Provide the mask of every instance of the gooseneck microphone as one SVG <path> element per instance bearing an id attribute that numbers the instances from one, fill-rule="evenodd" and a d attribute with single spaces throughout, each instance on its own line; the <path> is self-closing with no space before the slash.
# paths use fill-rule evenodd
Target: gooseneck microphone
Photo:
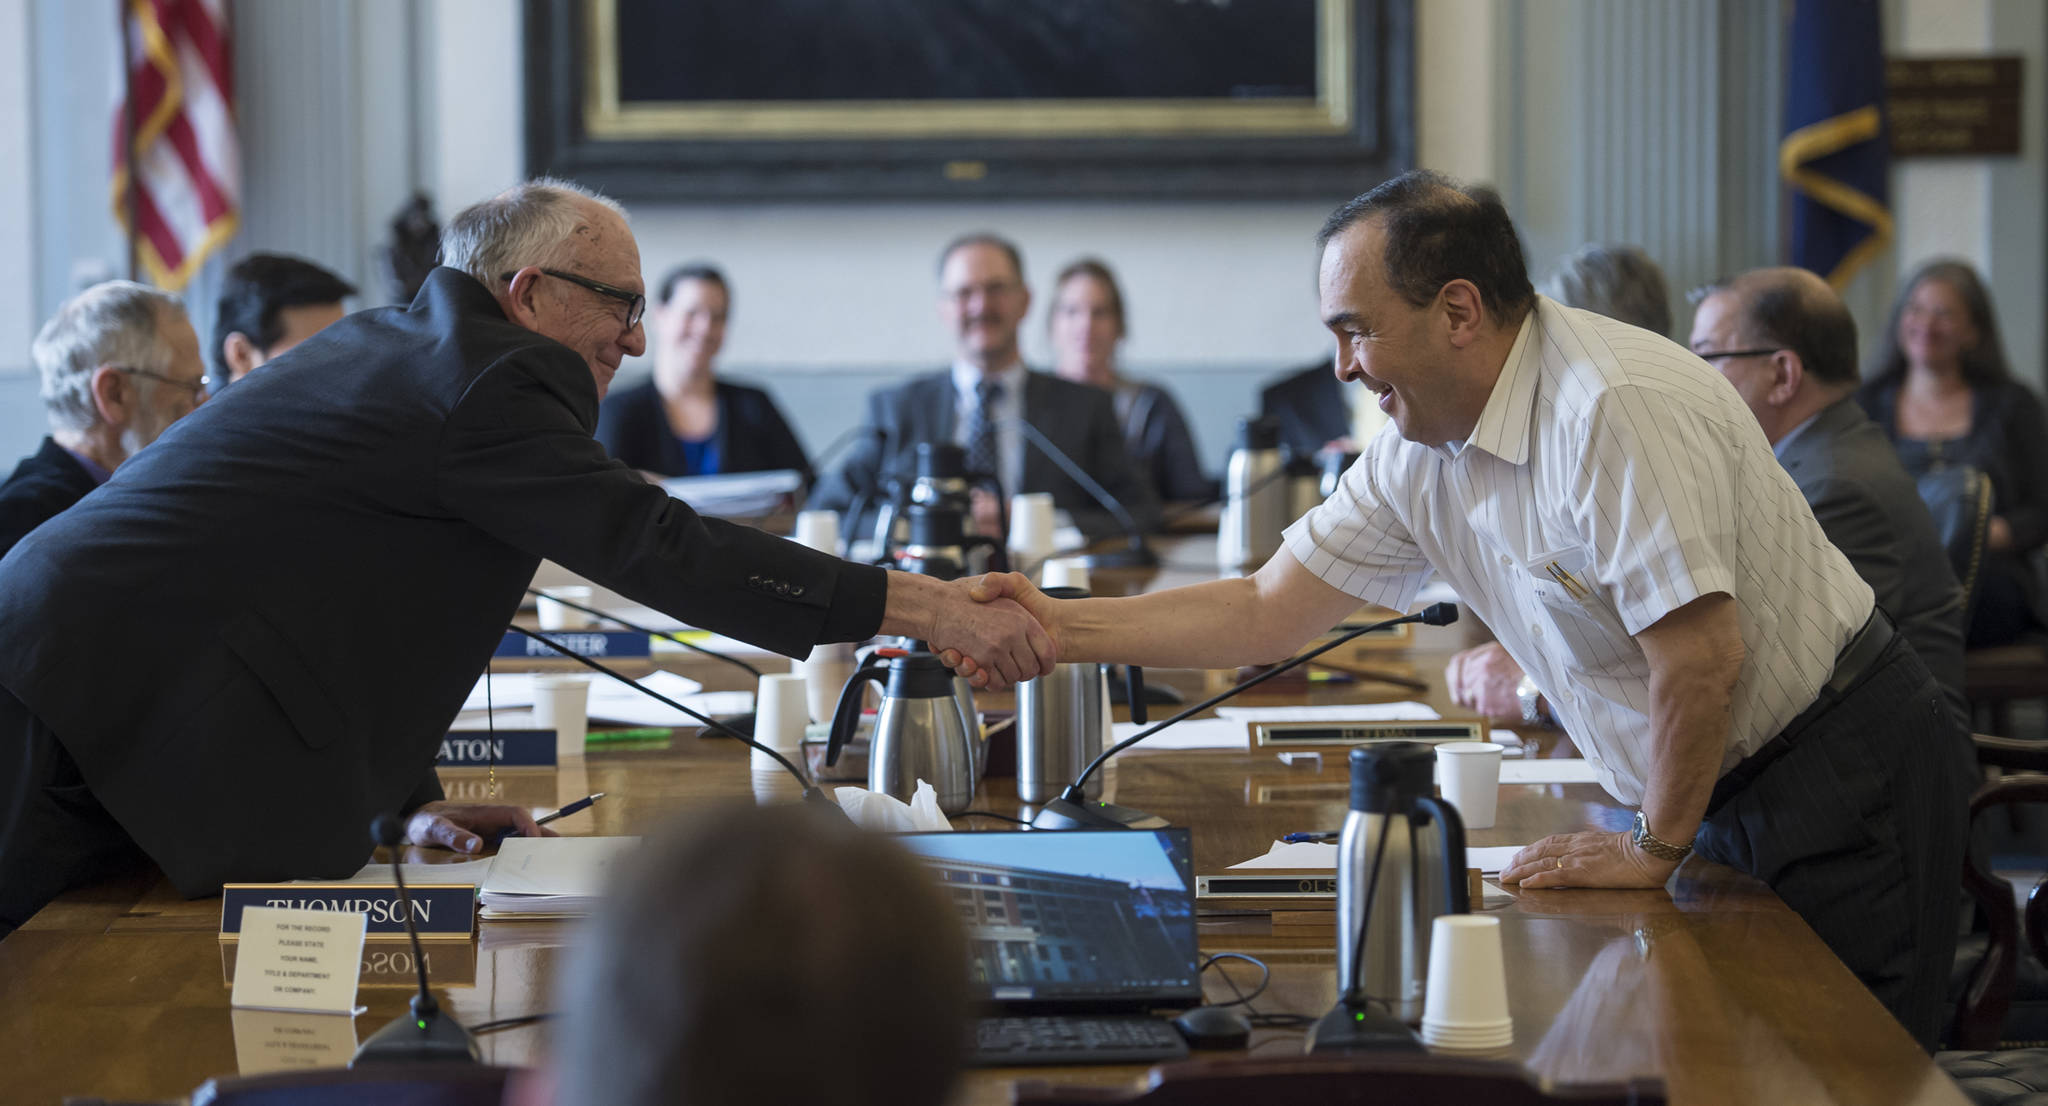
<path id="1" fill-rule="evenodd" d="M 365 1041 L 354 1054 L 350 1067 L 365 1064 L 433 1062 L 480 1063 L 480 1053 L 472 1034 L 442 1009 L 429 990 L 426 960 L 415 925 L 413 909 L 396 850 L 404 841 L 403 825 L 397 816 L 388 812 L 377 815 L 371 823 L 372 841 L 391 850 L 390 858 L 406 932 L 410 940 L 418 976 L 418 990 L 410 1000 L 410 1014 L 394 1020 Z"/>
<path id="2" fill-rule="evenodd" d="M 545 598 L 575 611 L 617 624 L 630 631 L 645 634 L 672 642 L 690 651 L 741 668 L 757 681 L 764 675 L 760 670 L 744 660 L 690 642 L 676 634 L 653 630 L 626 620 L 612 613 L 547 594 L 543 589 L 529 587 L 526 592 L 538 598 Z"/>
<path id="3" fill-rule="evenodd" d="M 740 741 L 751 749 L 763 752 L 790 773 L 804 789 L 802 797 L 807 802 L 839 810 L 838 804 L 828 797 L 799 769 L 779 752 L 760 743 L 753 737 L 647 687 L 599 662 L 523 627 L 515 625 L 508 627 L 557 653 L 624 684 L 702 723 L 705 728 Z"/>
<path id="4" fill-rule="evenodd" d="M 1365 634 L 1405 624 L 1447 625 L 1457 621 L 1458 609 L 1455 603 L 1436 603 L 1417 613 L 1373 623 L 1352 630 L 1318 647 L 1299 654 L 1135 734 L 1102 751 L 1057 798 L 1044 805 L 1030 823 L 1033 829 L 1152 829 L 1167 826 L 1165 819 L 1111 803 L 1087 800 L 1083 790 L 1091 775 L 1112 757 L 1168 727 L 1220 703 Z"/>
<path id="5" fill-rule="evenodd" d="M 1126 506 L 1108 491 L 1091 475 L 1028 421 L 1018 418 L 1007 421 L 1112 516 L 1128 537 L 1124 549 L 1090 554 L 1082 559 L 1094 568 L 1155 567 L 1160 563 L 1158 556 L 1147 544 L 1144 532 Z"/>

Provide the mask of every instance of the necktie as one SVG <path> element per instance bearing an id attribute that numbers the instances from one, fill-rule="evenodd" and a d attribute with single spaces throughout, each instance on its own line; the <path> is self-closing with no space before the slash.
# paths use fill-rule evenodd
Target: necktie
<path id="1" fill-rule="evenodd" d="M 1002 396 L 1003 386 L 997 381 L 983 380 L 976 387 L 978 403 L 968 425 L 967 464 L 971 472 L 993 476 L 999 473 L 997 437 L 993 409 Z"/>

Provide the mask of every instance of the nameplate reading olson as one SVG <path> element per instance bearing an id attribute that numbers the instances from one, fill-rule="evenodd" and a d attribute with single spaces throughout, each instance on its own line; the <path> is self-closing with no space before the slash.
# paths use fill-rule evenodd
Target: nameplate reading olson
<path id="1" fill-rule="evenodd" d="M 556 731 L 552 729 L 451 730 L 441 743 L 436 763 L 437 768 L 488 768 L 553 767 L 557 765 Z"/>
<path id="2" fill-rule="evenodd" d="M 292 883 L 284 884 L 229 884 L 223 888 L 220 936 L 227 940 L 240 936 L 244 911 L 251 907 L 364 914 L 367 919 L 367 934 L 372 937 L 404 937 L 405 931 L 401 902 L 395 885 L 336 883 Z M 421 938 L 468 938 L 473 932 L 476 888 L 470 884 L 408 884 L 414 922 Z"/>
<path id="3" fill-rule="evenodd" d="M 652 656 L 650 635 L 629 631 L 541 631 L 541 636 L 575 653 L 598 658 L 648 658 Z M 534 658 L 567 659 L 556 651 L 518 631 L 507 631 L 494 654 L 496 658 Z"/>

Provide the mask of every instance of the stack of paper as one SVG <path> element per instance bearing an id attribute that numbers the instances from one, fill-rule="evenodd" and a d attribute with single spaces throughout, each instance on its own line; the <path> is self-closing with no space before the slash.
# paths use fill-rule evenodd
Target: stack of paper
<path id="1" fill-rule="evenodd" d="M 587 714 L 592 723 L 655 727 L 697 726 L 698 721 L 610 677 L 592 672 Z M 746 713 L 754 708 L 752 691 L 702 692 L 700 683 L 669 671 L 656 671 L 634 681 L 642 687 L 655 691 L 702 713 L 714 716 Z M 488 703 L 498 713 L 498 725 L 507 725 L 503 711 L 530 709 L 535 701 L 531 674 L 503 673 L 488 675 Z M 479 682 L 465 701 L 464 711 L 484 711 L 487 699 L 484 680 Z M 483 719 L 464 719 L 457 728 L 467 729 L 482 728 Z"/>
<path id="2" fill-rule="evenodd" d="M 639 837 L 576 837 L 534 838 L 516 837 L 504 841 L 481 888 L 482 919 L 572 917 L 590 913 L 607 883 L 611 868 L 638 845 Z"/>
<path id="3" fill-rule="evenodd" d="M 1232 870 L 1259 869 L 1334 870 L 1338 853 L 1337 844 L 1321 842 L 1286 843 L 1276 840 L 1267 854 L 1230 866 Z M 1509 845 L 1488 847 L 1468 847 L 1466 851 L 1467 867 L 1478 868 L 1487 876 L 1497 875 L 1507 863 L 1523 846 Z"/>
<path id="4" fill-rule="evenodd" d="M 400 870 L 407 886 L 419 885 L 482 884 L 490 871 L 494 857 L 442 863 L 401 863 Z M 389 863 L 373 862 L 345 880 L 301 880 L 293 882 L 308 883 L 344 883 L 356 885 L 389 886 L 393 882 L 392 867 Z"/>
<path id="5" fill-rule="evenodd" d="M 771 513 L 802 488 L 803 475 L 795 470 L 770 470 L 755 472 L 677 477 L 662 481 L 661 485 L 670 495 L 687 503 L 700 514 L 721 517 L 754 517 Z"/>

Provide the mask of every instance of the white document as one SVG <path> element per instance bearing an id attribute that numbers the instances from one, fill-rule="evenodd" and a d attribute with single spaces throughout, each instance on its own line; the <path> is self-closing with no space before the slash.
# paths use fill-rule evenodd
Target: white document
<path id="1" fill-rule="evenodd" d="M 466 884 L 477 886 L 483 883 L 493 863 L 492 856 L 477 859 L 444 863 L 402 863 L 400 868 L 407 887 L 436 884 Z M 301 880 L 292 882 L 388 886 L 392 884 L 392 867 L 389 863 L 373 862 L 344 880 Z"/>
<path id="2" fill-rule="evenodd" d="M 587 717 L 592 723 L 634 726 L 699 726 L 700 722 L 607 676 L 592 673 Z M 701 713 L 714 716 L 746 713 L 754 708 L 752 691 L 703 692 L 701 683 L 672 672 L 656 671 L 634 681 L 641 686 L 676 700 Z M 531 673 L 504 673 L 488 675 L 495 724 L 509 728 L 531 726 L 530 710 L 534 702 Z M 486 729 L 484 681 L 480 681 L 465 702 L 463 710 L 477 712 L 476 716 L 460 718 L 452 728 L 465 731 Z"/>
<path id="3" fill-rule="evenodd" d="M 1178 723 L 1134 746 L 1130 753 L 1154 750 L 1230 749 L 1242 752 L 1248 748 L 1247 728 L 1242 722 L 1227 718 L 1197 719 Z M 1113 725 L 1113 742 L 1124 740 L 1156 723 L 1143 724 L 1120 722 Z"/>
<path id="4" fill-rule="evenodd" d="M 1289 843 L 1276 841 L 1267 854 L 1230 866 L 1231 870 L 1264 869 L 1335 869 L 1339 846 L 1328 842 L 1311 842 Z M 1497 875 L 1504 866 L 1523 846 L 1512 845 L 1492 847 L 1467 847 L 1467 867 L 1478 867 L 1485 875 Z"/>
<path id="5" fill-rule="evenodd" d="M 1520 845 L 1481 847 L 1467 846 L 1467 868 L 1479 868 L 1484 875 L 1498 875 L 1515 854 L 1525 847 Z"/>
<path id="6" fill-rule="evenodd" d="M 338 1014 L 357 1013 L 356 997 L 367 918 L 365 913 L 247 907 L 242 916 L 231 1001 L 233 1007 Z"/>
<path id="7" fill-rule="evenodd" d="M 1218 717 L 1245 722 L 1338 721 L 1408 721 L 1440 719 L 1441 715 L 1424 703 L 1412 701 L 1374 704 L 1345 704 L 1289 707 L 1254 706 L 1220 707 L 1215 711 Z"/>
<path id="8" fill-rule="evenodd" d="M 1575 758 L 1552 759 L 1518 759 L 1501 761 L 1501 784 L 1537 784 L 1598 783 L 1598 776 L 1593 766 L 1583 759 Z"/>
<path id="9" fill-rule="evenodd" d="M 784 498 L 800 491 L 803 483 L 803 475 L 795 470 L 767 470 L 752 472 L 673 477 L 662 481 L 660 486 L 672 496 L 687 503 L 700 514 L 721 517 L 752 517 L 771 513 L 781 505 Z"/>
<path id="10" fill-rule="evenodd" d="M 500 847 L 491 871 L 481 888 L 482 916 L 488 918 L 511 916 L 572 915 L 588 913 L 600 896 L 616 863 L 639 845 L 639 837 L 575 837 L 533 838 L 508 838 Z"/>

